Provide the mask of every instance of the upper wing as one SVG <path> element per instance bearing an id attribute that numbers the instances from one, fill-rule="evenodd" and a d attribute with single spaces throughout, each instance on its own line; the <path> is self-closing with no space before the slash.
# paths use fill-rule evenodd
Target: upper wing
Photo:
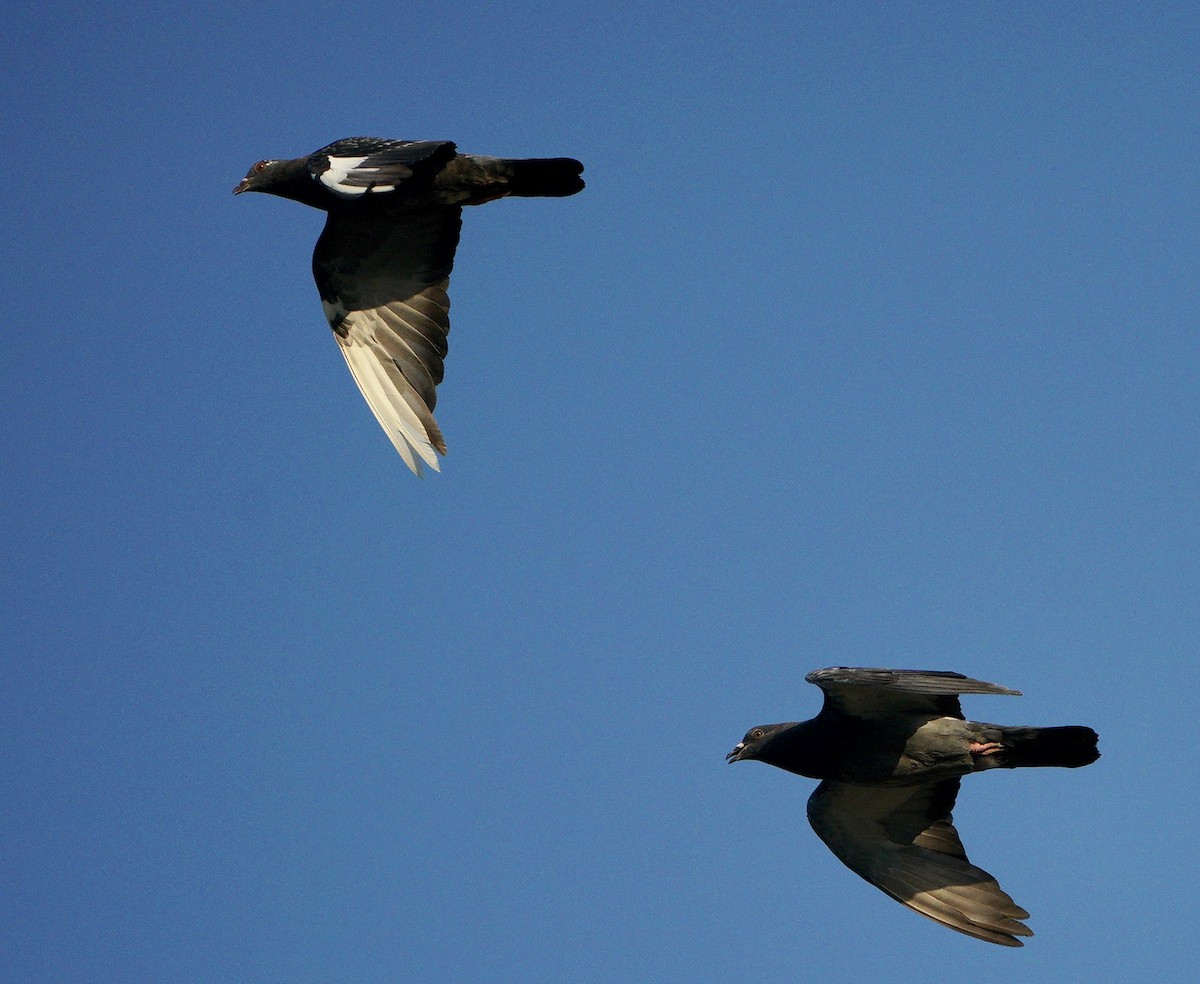
<path id="1" fill-rule="evenodd" d="M 961 718 L 962 714 L 957 695 L 966 693 L 981 694 L 1020 695 L 1020 692 L 951 672 L 842 667 L 833 667 L 809 673 L 805 679 L 824 690 L 826 709 L 857 716 L 903 712 L 924 712 Z"/>
<path id="2" fill-rule="evenodd" d="M 394 191 L 415 174 L 425 171 L 436 172 L 456 155 L 455 144 L 447 141 L 401 141 L 376 138 L 357 137 L 340 140 L 311 154 L 307 162 L 309 173 L 333 193 L 345 199 L 357 199 L 369 193 L 376 194 Z"/>
<path id="3" fill-rule="evenodd" d="M 991 875 L 970 863 L 952 822 L 951 813 L 960 781 L 954 779 L 918 786 L 870 787 L 823 781 L 808 801 L 808 816 L 815 833 L 848 868 L 912 910 L 967 935 L 1006 946 L 1022 946 L 1016 937 L 1034 935 L 1021 921 L 1030 915 L 1014 903 Z"/>
<path id="4" fill-rule="evenodd" d="M 331 213 L 314 252 L 313 269 L 325 312 L 352 373 L 371 410 L 409 467 L 420 475 L 422 460 L 437 470 L 437 453 L 447 452 L 444 440 L 432 414 L 448 348 L 449 318 L 448 280 L 461 226 L 461 210 L 455 206 L 432 209 L 363 214 Z"/>

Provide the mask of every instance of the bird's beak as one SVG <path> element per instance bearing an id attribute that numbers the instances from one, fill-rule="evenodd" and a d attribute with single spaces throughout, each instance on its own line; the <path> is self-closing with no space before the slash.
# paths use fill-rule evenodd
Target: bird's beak
<path id="1" fill-rule="evenodd" d="M 233 194 L 236 195 L 246 191 L 250 183 L 250 179 L 248 176 L 238 184 L 233 191 Z"/>
<path id="2" fill-rule="evenodd" d="M 739 742 L 730 753 L 727 754 L 726 759 L 727 763 L 731 764 L 734 762 L 739 761 L 742 752 L 745 746 L 745 742 Z"/>

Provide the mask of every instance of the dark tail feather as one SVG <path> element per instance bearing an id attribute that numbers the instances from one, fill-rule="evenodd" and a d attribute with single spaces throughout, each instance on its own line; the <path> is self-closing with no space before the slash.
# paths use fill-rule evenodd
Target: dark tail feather
<path id="1" fill-rule="evenodd" d="M 1043 727 L 1004 727 L 1001 739 L 1003 749 L 996 757 L 1000 760 L 995 764 L 1006 768 L 1029 767 L 1059 767 L 1074 768 L 1088 765 L 1101 757 L 1097 747 L 1098 735 L 1093 729 L 1081 726 Z"/>
<path id="2" fill-rule="evenodd" d="M 578 161 L 566 158 L 509 160 L 511 171 L 508 180 L 508 194 L 513 196 L 536 197 L 562 197 L 575 194 L 584 188 L 584 183 L 580 176 L 584 166 Z"/>

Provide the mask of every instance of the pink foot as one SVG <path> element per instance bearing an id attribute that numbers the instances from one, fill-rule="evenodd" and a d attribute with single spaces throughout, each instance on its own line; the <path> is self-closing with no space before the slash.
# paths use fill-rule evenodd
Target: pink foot
<path id="1" fill-rule="evenodd" d="M 1003 745 L 998 742 L 990 742 L 982 743 L 972 742 L 968 744 L 968 751 L 973 755 L 985 756 L 1000 753 L 1003 749 Z"/>

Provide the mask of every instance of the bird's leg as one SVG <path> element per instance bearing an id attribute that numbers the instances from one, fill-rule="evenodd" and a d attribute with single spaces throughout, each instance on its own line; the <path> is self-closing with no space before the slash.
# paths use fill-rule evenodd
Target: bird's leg
<path id="1" fill-rule="evenodd" d="M 998 742 L 990 741 L 988 742 L 970 742 L 968 745 L 968 750 L 972 755 L 981 756 L 985 756 L 1000 753 L 1003 749 L 1003 745 Z"/>

